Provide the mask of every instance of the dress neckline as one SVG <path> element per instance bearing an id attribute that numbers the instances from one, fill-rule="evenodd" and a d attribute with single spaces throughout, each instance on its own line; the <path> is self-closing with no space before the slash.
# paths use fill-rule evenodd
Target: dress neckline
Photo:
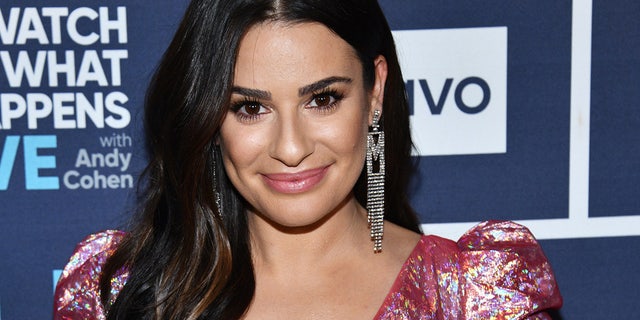
<path id="1" fill-rule="evenodd" d="M 411 252 L 405 260 L 395 278 L 392 285 L 385 296 L 383 302 L 378 309 L 373 319 L 378 319 L 384 312 L 388 302 L 392 300 L 394 293 L 398 291 L 398 287 L 402 285 L 404 277 L 407 271 L 408 267 L 415 259 L 420 253 L 424 252 L 423 248 L 427 246 L 426 245 L 428 240 L 431 236 L 427 235 L 421 235 L 420 239 L 419 239 L 414 247 Z"/>

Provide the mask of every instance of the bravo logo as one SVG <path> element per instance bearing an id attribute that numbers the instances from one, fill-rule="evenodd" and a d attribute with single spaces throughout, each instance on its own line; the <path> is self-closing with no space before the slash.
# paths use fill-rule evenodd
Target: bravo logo
<path id="1" fill-rule="evenodd" d="M 410 103 L 412 135 L 416 149 L 415 155 L 425 156 L 506 153 L 506 143 L 507 31 L 507 27 L 419 30 L 393 31 Z"/>

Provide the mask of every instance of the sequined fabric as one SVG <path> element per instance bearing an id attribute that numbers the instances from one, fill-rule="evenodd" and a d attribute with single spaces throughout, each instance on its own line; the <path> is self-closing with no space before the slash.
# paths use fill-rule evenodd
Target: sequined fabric
<path id="1" fill-rule="evenodd" d="M 542 251 L 532 235 L 525 227 L 506 221 L 489 221 L 481 224 L 467 232 L 457 243 L 435 236 L 423 236 L 407 260 L 374 319 L 379 320 L 456 320 L 550 319 L 544 311 L 553 308 L 560 308 L 562 301 L 552 271 Z M 102 266 L 125 234 L 117 231 L 107 231 L 89 237 L 79 244 L 64 271 L 58 283 L 55 296 L 54 319 L 104 319 L 105 315 L 99 299 L 99 278 Z M 112 299 L 118 294 L 127 278 L 127 270 L 120 270 L 112 280 Z"/>
<path id="2" fill-rule="evenodd" d="M 383 305 L 375 317 L 376 320 L 389 319 L 454 320 L 489 319 L 493 320 L 512 319 L 550 319 L 544 310 L 561 307 L 562 301 L 553 273 L 547 260 L 538 244 L 529 230 L 522 226 L 509 221 L 487 221 L 466 232 L 457 243 L 435 236 L 423 236 L 403 267 Z"/>
<path id="3" fill-rule="evenodd" d="M 104 320 L 105 316 L 100 300 L 99 281 L 102 268 L 107 259 L 114 252 L 125 233 L 118 231 L 105 231 L 88 237 L 78 245 L 63 272 L 57 284 L 54 300 L 54 319 L 59 320 L 93 319 Z M 111 293 L 113 299 L 123 287 L 128 275 L 127 271 L 123 269 L 116 272 L 115 277 L 111 279 L 112 288 Z"/>

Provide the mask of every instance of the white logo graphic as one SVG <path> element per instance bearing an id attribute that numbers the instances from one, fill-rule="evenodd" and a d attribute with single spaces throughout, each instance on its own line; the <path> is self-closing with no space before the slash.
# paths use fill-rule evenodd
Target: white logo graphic
<path id="1" fill-rule="evenodd" d="M 422 30 L 393 31 L 413 113 L 411 118 L 412 134 L 417 150 L 417 156 L 506 153 L 506 121 L 507 35 L 507 27 L 484 27 L 480 28 Z"/>
<path id="2" fill-rule="evenodd" d="M 616 216 L 598 217 L 591 217 L 589 213 L 590 141 L 591 79 L 592 25 L 593 27 L 592 14 L 593 0 L 579 0 L 572 3 L 571 66 L 566 66 L 571 68 L 571 100 L 570 104 L 571 114 L 570 126 L 569 175 L 569 210 L 566 218 L 543 219 L 531 219 L 516 221 L 527 226 L 539 240 L 544 239 L 565 239 L 640 236 L 640 214 L 620 213 Z M 437 230 L 439 235 L 455 240 L 459 238 L 464 232 L 473 226 L 476 222 L 452 222 L 450 223 L 435 223 L 422 225 L 423 230 Z M 395 34 L 402 41 L 401 48 L 408 52 L 410 41 L 418 41 L 399 32 Z M 452 38 L 447 40 L 443 43 L 454 42 Z M 494 93 L 495 85 L 489 82 Z M 414 57 L 412 61 L 419 61 Z"/>

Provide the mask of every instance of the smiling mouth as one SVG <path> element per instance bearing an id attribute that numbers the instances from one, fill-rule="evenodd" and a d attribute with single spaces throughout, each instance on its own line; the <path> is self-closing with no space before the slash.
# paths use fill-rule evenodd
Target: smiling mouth
<path id="1" fill-rule="evenodd" d="M 305 192 L 315 187 L 325 176 L 328 170 L 329 166 L 317 168 L 294 173 L 285 173 L 263 174 L 263 179 L 270 188 L 280 193 L 292 194 Z"/>

